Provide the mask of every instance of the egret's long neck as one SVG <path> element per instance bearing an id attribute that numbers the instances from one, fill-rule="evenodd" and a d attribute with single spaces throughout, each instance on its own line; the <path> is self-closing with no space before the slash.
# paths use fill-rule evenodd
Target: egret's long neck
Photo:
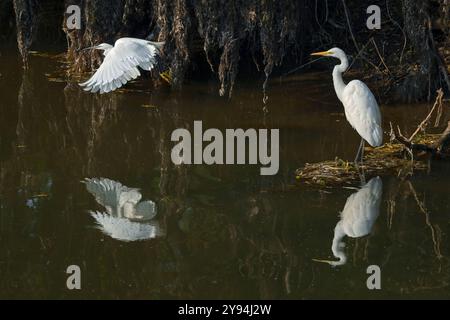
<path id="1" fill-rule="evenodd" d="M 344 239 L 345 233 L 342 226 L 342 221 L 339 221 L 336 226 L 334 232 L 334 236 L 332 246 L 332 251 L 334 256 L 340 260 L 338 260 L 332 264 L 336 266 L 345 264 L 347 260 L 347 257 L 343 248 L 344 248 L 345 245 L 342 241 L 343 237 Z"/>
<path id="2" fill-rule="evenodd" d="M 112 45 L 106 44 L 103 46 L 106 48 L 102 50 L 104 50 L 103 55 L 106 57 L 109 53 L 114 47 Z"/>
<path id="3" fill-rule="evenodd" d="M 341 60 L 341 64 L 335 66 L 332 73 L 333 77 L 333 82 L 335 90 L 336 93 L 340 101 L 342 101 L 342 95 L 346 85 L 343 80 L 342 75 L 347 69 L 348 67 L 348 60 L 346 56 L 340 58 Z"/>

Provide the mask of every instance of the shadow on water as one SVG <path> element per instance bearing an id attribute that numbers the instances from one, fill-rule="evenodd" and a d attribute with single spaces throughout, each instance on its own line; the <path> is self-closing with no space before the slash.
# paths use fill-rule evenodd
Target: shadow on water
<path id="1" fill-rule="evenodd" d="M 406 180 L 382 176 L 383 189 L 378 217 L 372 221 L 369 232 L 345 239 L 346 264 L 335 268 L 314 262 L 317 257 L 332 258 L 330 247 L 339 213 L 355 190 L 341 189 L 322 190 L 291 187 L 295 169 L 304 163 L 339 157 L 350 160 L 360 140 L 346 122 L 343 112 L 329 86 L 329 74 L 271 83 L 267 114 L 262 111 L 262 94 L 260 88 L 243 83 L 230 101 L 221 100 L 208 84 L 190 83 L 180 92 L 140 90 L 148 85 L 145 79 L 130 85 L 128 90 L 101 96 L 83 93 L 74 83 L 51 81 L 45 76 L 59 67 L 53 62 L 41 57 L 32 59 L 30 71 L 23 73 L 12 63 L 2 63 L 0 114 L 0 297 L 19 298 L 282 298 L 330 298 L 449 297 L 450 274 L 448 236 L 450 229 L 448 190 L 450 186 L 449 167 L 442 163 L 434 164 L 429 174 L 414 175 Z M 176 127 L 192 129 L 194 120 L 203 120 L 204 127 L 227 128 L 280 128 L 280 171 L 275 177 L 259 176 L 259 166 L 174 166 L 171 161 L 171 133 Z M 106 177 L 140 189 L 143 198 L 156 201 L 158 223 L 164 234 L 146 241 L 122 242 L 100 231 L 88 211 L 102 209 L 80 181 L 86 177 Z M 398 106 L 383 107 L 384 118 L 401 124 L 403 131 L 409 131 L 428 110 L 425 106 Z M 380 265 L 382 273 L 382 291 L 374 292 L 366 288 L 366 267 L 372 264 Z M 66 268 L 74 263 L 82 269 L 82 291 L 66 290 Z"/>

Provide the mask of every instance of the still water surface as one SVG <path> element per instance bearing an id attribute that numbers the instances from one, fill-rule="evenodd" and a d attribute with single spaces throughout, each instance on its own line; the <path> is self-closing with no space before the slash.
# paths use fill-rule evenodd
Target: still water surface
<path id="1" fill-rule="evenodd" d="M 430 172 L 417 172 L 407 180 L 385 175 L 371 185 L 377 198 L 371 202 L 355 189 L 339 188 L 320 190 L 303 186 L 294 188 L 294 171 L 304 163 L 339 158 L 352 160 L 360 139 L 347 123 L 331 86 L 331 76 L 327 73 L 273 81 L 270 86 L 268 112 L 263 111 L 260 85 L 240 83 L 230 101 L 217 97 L 216 85 L 207 83 L 189 83 L 179 92 L 172 92 L 167 88 L 142 91 L 150 84 L 145 78 L 127 86 L 128 90 L 100 96 L 82 92 L 76 84 L 51 78 L 60 66 L 50 58 L 33 57 L 30 71 L 23 73 L 13 56 L 3 55 L 0 70 L 0 298 L 129 298 L 150 299 L 183 298 L 232 299 L 391 298 L 450 298 L 450 235 L 450 165 L 432 162 Z M 192 129 L 194 120 L 203 120 L 203 128 L 280 128 L 280 170 L 276 176 L 259 176 L 259 166 L 205 166 L 173 167 L 170 158 L 172 130 L 180 127 Z M 125 242 L 112 238 L 97 228 L 89 210 L 104 211 L 80 181 L 87 177 L 106 177 L 140 189 L 144 199 L 151 199 L 157 203 L 158 213 L 153 222 L 161 229 L 151 240 Z M 332 249 L 336 226 L 355 198 L 361 198 L 361 208 L 371 214 L 366 232 L 354 238 L 341 234 L 336 245 L 346 262 L 336 268 L 312 259 L 334 260 Z M 429 105 L 382 105 L 384 123 L 393 122 L 409 133 L 428 111 Z M 374 264 L 381 267 L 382 290 L 372 292 L 366 288 L 366 267 Z M 66 287 L 66 267 L 79 264 L 82 272 L 82 290 L 69 291 Z M 356 206 L 351 214 L 359 215 Z"/>

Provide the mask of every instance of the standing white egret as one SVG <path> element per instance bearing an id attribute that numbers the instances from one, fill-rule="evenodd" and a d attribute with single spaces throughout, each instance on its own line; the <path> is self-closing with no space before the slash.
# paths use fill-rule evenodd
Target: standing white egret
<path id="1" fill-rule="evenodd" d="M 373 147 L 377 147 L 382 145 L 383 135 L 381 124 L 381 116 L 378 104 L 373 94 L 366 84 L 359 80 L 350 81 L 347 85 L 343 80 L 342 75 L 347 69 L 349 65 L 347 57 L 343 50 L 339 48 L 333 48 L 328 51 L 313 53 L 312 56 L 323 56 L 334 57 L 340 60 L 340 64 L 335 66 L 332 72 L 334 88 L 338 98 L 342 103 L 344 107 L 346 118 L 351 125 L 358 133 L 362 138 L 355 160 L 357 164 L 359 156 L 362 163 L 364 152 L 364 141 L 366 141 Z"/>
<path id="2" fill-rule="evenodd" d="M 313 259 L 314 261 L 327 263 L 333 266 L 339 266 L 346 263 L 347 257 L 344 251 L 345 244 L 342 240 L 346 235 L 352 238 L 359 238 L 368 235 L 371 231 L 376 220 L 379 214 L 382 194 L 382 181 L 380 177 L 373 178 L 359 190 L 348 197 L 346 203 L 342 212 L 340 221 L 335 226 L 332 248 L 333 255 L 340 260 L 334 261 Z"/>
<path id="3" fill-rule="evenodd" d="M 102 43 L 96 46 L 83 49 L 94 49 L 103 50 L 104 60 L 98 69 L 88 81 L 79 84 L 85 91 L 105 93 L 115 90 L 125 84 L 129 81 L 136 78 L 141 75 L 138 67 L 148 71 L 152 70 L 157 62 L 157 56 L 160 55 L 160 50 L 165 42 L 153 42 L 141 39 L 133 38 L 120 38 L 115 42 L 114 46 L 106 43 Z"/>

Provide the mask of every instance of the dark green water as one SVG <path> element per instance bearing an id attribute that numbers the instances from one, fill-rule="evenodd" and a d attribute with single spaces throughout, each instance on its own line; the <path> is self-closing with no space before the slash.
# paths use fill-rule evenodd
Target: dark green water
<path id="1" fill-rule="evenodd" d="M 52 81 L 46 76 L 60 68 L 52 59 L 33 56 L 30 70 L 24 74 L 14 58 L 3 54 L 0 66 L 0 298 L 128 298 L 151 299 L 178 298 L 234 299 L 389 298 L 449 298 L 450 165 L 432 162 L 430 172 L 417 172 L 406 181 L 392 176 L 382 177 L 382 195 L 379 213 L 368 236 L 357 238 L 345 237 L 347 263 L 334 268 L 311 259 L 333 259 L 331 248 L 334 230 L 348 197 L 357 191 L 344 188 L 329 189 L 325 192 L 309 188 L 291 188 L 295 169 L 308 162 L 339 158 L 352 160 L 360 139 L 347 123 L 331 86 L 331 76 L 327 73 L 317 76 L 307 75 L 281 82 L 274 80 L 269 89 L 268 113 L 262 112 L 262 95 L 259 84 L 238 84 L 231 102 L 217 97 L 216 86 L 205 83 L 189 83 L 178 93 L 166 89 L 141 91 L 150 84 L 145 78 L 126 87 L 130 90 L 100 96 L 85 93 L 74 83 Z M 175 167 L 170 161 L 171 132 L 178 127 L 192 128 L 194 120 L 202 120 L 204 128 L 280 128 L 280 170 L 276 176 L 259 176 L 259 166 L 203 166 Z M 157 221 L 164 231 L 163 236 L 146 241 L 124 242 L 112 238 L 97 229 L 88 211 L 102 209 L 79 181 L 86 177 L 108 177 L 131 187 L 141 188 L 144 199 L 152 199 L 158 203 Z M 428 111 L 428 105 L 382 105 L 385 126 L 391 120 L 410 133 Z M 71 264 L 80 265 L 82 289 L 71 291 L 66 288 L 66 268 Z M 382 290 L 368 291 L 366 268 L 370 265 L 380 265 Z"/>

